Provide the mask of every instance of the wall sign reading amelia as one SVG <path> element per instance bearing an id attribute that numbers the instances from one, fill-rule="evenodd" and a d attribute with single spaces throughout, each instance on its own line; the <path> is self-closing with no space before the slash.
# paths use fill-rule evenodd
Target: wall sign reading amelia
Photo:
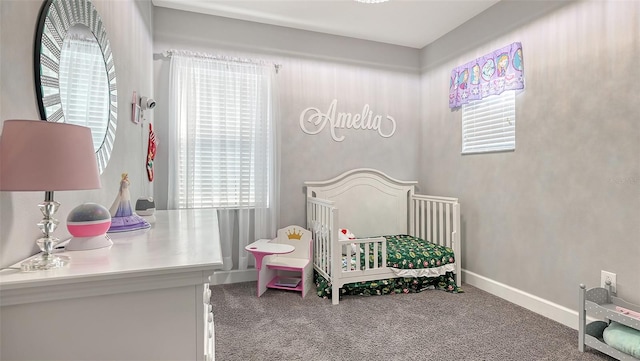
<path id="1" fill-rule="evenodd" d="M 361 113 L 354 114 L 350 113 L 336 111 L 337 105 L 337 99 L 334 99 L 330 104 L 326 113 L 322 113 L 321 109 L 314 107 L 310 107 L 303 110 L 300 115 L 300 126 L 303 132 L 310 135 L 315 135 L 321 132 L 324 128 L 328 126 L 333 140 L 339 142 L 345 139 L 345 135 L 338 135 L 336 129 L 348 129 L 371 130 L 376 131 L 382 138 L 389 138 L 395 133 L 396 127 L 396 121 L 392 116 L 388 115 L 384 118 L 380 115 L 374 115 L 368 104 L 365 104 Z"/>

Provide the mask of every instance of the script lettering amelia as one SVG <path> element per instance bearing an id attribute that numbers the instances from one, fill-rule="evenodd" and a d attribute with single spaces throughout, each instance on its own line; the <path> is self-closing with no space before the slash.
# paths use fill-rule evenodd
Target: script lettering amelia
<path id="1" fill-rule="evenodd" d="M 336 112 L 337 104 L 337 99 L 334 99 L 330 104 L 326 113 L 322 113 L 320 109 L 315 107 L 310 107 L 303 110 L 300 116 L 300 127 L 306 134 L 313 135 L 320 133 L 328 124 L 333 140 L 339 142 L 344 140 L 345 136 L 336 134 L 336 129 L 348 129 L 375 130 L 378 134 L 384 138 L 389 138 L 395 133 L 396 127 L 396 120 L 388 114 L 385 121 L 389 126 L 384 129 L 390 128 L 390 132 L 386 133 L 382 130 L 383 120 L 381 115 L 374 116 L 368 104 L 365 104 L 361 113 L 355 114 L 350 113 Z"/>

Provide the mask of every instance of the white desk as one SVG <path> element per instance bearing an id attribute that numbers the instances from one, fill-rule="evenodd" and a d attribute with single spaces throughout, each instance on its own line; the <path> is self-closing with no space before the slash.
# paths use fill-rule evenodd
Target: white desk
<path id="1" fill-rule="evenodd" d="M 60 269 L 29 273 L 19 272 L 19 263 L 15 265 L 18 269 L 4 269 L 0 271 L 0 359 L 7 360 L 209 360 L 214 358 L 213 316 L 210 303 L 209 276 L 223 265 L 219 237 L 217 215 L 215 210 L 183 210 L 179 211 L 157 211 L 155 224 L 145 232 L 111 234 L 114 244 L 109 248 L 85 251 L 62 252 L 71 257 L 71 265 Z"/>

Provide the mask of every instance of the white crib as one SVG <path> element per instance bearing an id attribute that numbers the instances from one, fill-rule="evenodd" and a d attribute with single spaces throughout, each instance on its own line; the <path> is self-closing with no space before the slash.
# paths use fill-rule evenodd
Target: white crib
<path id="1" fill-rule="evenodd" d="M 375 169 L 360 168 L 346 172 L 330 180 L 305 182 L 307 199 L 307 228 L 312 231 L 314 252 L 313 258 L 314 269 L 332 284 L 332 304 L 339 304 L 339 290 L 343 285 L 354 282 L 371 281 L 388 278 L 404 277 L 403 270 L 387 267 L 387 246 L 385 237 L 366 238 L 373 236 L 407 234 L 453 249 L 455 256 L 455 264 L 427 270 L 433 276 L 441 275 L 453 268 L 456 279 L 456 285 L 460 286 L 461 263 L 462 259 L 460 249 L 460 210 L 457 198 L 441 197 L 415 194 L 416 181 L 399 181 Z M 363 259 L 367 260 L 373 257 L 373 262 L 364 262 L 365 266 L 352 269 L 343 267 L 343 256 L 350 258 L 355 257 L 357 264 Z M 338 228 L 349 228 L 359 239 L 339 241 Z M 352 247 L 353 242 L 360 246 Z"/>

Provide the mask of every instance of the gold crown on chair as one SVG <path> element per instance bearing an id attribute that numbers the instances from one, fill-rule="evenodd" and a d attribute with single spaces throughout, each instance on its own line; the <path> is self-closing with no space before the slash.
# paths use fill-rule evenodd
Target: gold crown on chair
<path id="1" fill-rule="evenodd" d="M 288 239 L 295 239 L 300 240 L 303 234 L 301 230 L 299 233 L 296 233 L 296 232 L 295 228 L 292 233 L 289 231 L 287 231 L 287 235 Z"/>

